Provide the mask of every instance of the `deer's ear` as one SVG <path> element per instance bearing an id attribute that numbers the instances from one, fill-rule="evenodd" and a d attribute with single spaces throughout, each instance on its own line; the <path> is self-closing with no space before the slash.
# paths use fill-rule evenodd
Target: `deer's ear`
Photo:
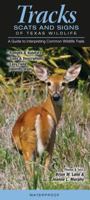
<path id="1" fill-rule="evenodd" d="M 79 74 L 81 69 L 81 65 L 79 64 L 75 65 L 72 66 L 68 69 L 64 78 L 67 83 L 70 82 L 74 81 L 77 77 Z"/>
<path id="2" fill-rule="evenodd" d="M 35 64 L 34 66 L 34 70 L 36 75 L 38 79 L 42 81 L 46 81 L 48 77 L 48 73 L 47 70 L 43 65 L 39 64 Z"/>

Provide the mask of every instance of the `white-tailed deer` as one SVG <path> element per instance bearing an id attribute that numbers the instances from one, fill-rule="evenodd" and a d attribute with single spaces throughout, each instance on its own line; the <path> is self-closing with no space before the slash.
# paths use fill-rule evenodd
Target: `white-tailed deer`
<path id="1" fill-rule="evenodd" d="M 47 69 L 43 66 L 37 63 L 34 67 L 35 72 L 38 79 L 45 82 L 47 84 L 48 90 L 48 95 L 46 99 L 46 100 L 36 107 L 33 107 L 29 109 L 25 112 L 21 114 L 21 115 L 17 120 L 14 126 L 12 133 L 12 138 L 17 148 L 22 151 L 26 166 L 31 175 L 32 173 L 32 169 L 31 169 L 29 164 L 32 159 L 32 155 L 33 156 L 41 155 L 45 150 L 49 153 L 45 161 L 45 174 L 47 170 L 51 161 L 55 141 L 56 133 L 56 129 L 58 122 L 60 119 L 62 108 L 63 95 L 65 86 L 67 83 L 72 81 L 76 79 L 79 74 L 81 69 L 81 65 L 74 65 L 62 74 L 56 75 L 55 74 L 48 77 Z"/>

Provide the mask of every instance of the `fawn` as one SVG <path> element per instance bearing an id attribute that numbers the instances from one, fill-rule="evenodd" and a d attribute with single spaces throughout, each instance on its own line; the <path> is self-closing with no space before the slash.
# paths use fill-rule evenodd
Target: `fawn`
<path id="1" fill-rule="evenodd" d="M 48 155 L 47 156 L 45 161 L 44 172 L 46 174 L 48 168 L 52 158 L 53 150 L 55 141 L 56 133 L 56 128 L 61 115 L 63 98 L 64 90 L 66 84 L 76 79 L 79 74 L 81 69 L 81 65 L 75 65 L 71 66 L 68 70 L 61 74 L 55 75 L 55 74 L 48 76 L 48 74 L 47 70 L 43 65 L 37 64 L 34 67 L 35 72 L 38 79 L 45 82 L 48 88 L 48 95 L 46 99 L 46 100 L 36 107 L 33 107 L 29 109 L 25 112 L 23 112 L 17 120 L 13 128 L 12 133 L 12 138 L 17 148 L 22 151 L 22 152 L 26 166 L 26 167 L 30 174 L 31 176 L 33 173 L 33 171 L 30 165 L 30 161 L 32 160 L 33 155 L 35 159 L 37 155 L 41 155 L 46 149 Z"/>

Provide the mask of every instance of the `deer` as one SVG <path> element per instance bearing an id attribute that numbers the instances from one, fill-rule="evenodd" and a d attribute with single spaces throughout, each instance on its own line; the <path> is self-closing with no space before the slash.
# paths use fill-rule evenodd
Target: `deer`
<path id="1" fill-rule="evenodd" d="M 37 156 L 41 156 L 46 150 L 47 154 L 47 155 L 45 159 L 44 170 L 44 174 L 47 174 L 47 170 L 49 169 L 50 164 L 52 160 L 54 146 L 55 142 L 56 134 L 56 130 L 61 117 L 63 102 L 64 91 L 66 86 L 68 83 L 73 81 L 77 78 L 79 74 L 81 69 L 81 65 L 79 64 L 75 64 L 70 67 L 62 73 L 60 74 L 55 74 L 49 75 L 46 67 L 40 64 L 34 64 L 34 69 L 36 77 L 40 80 L 40 81 L 45 83 L 48 89 L 48 94 L 45 100 L 39 105 L 30 108 L 21 114 L 17 120 L 12 130 L 12 139 L 14 143 L 18 150 L 22 152 L 26 168 L 32 178 L 33 174 L 33 170 L 31 166 L 30 167 L 30 162 L 32 162 L 33 157 L 36 161 Z"/>

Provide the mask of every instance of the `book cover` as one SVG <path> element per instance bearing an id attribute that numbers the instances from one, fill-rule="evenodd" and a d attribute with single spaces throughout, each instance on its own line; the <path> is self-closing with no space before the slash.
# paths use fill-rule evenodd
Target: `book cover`
<path id="1" fill-rule="evenodd" d="M 89 1 L 83 2 L 80 0 L 77 2 L 73 0 L 50 0 L 46 1 L 36 0 L 15 0 L 12 2 L 8 1 L 1 4 L 0 29 L 0 188 L 2 191 L 9 190 L 29 190 L 29 192 L 34 191 L 34 193 L 29 193 L 30 198 L 60 198 L 60 191 L 70 190 L 73 196 L 73 190 L 87 190 L 89 193 L 90 185 L 90 47 L 89 12 Z"/>

